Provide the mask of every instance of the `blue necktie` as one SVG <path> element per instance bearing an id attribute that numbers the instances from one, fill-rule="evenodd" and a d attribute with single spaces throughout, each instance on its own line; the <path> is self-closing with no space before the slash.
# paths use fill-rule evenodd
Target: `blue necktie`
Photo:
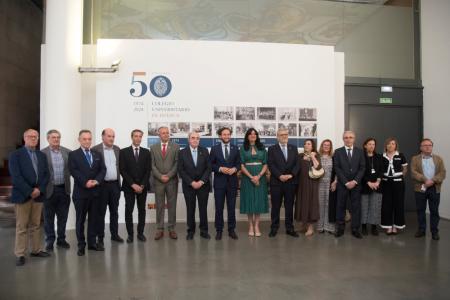
<path id="1" fill-rule="evenodd" d="M 285 145 L 283 145 L 282 148 L 283 154 L 286 161 L 287 161 L 287 150 Z"/>
<path id="2" fill-rule="evenodd" d="M 92 158 L 91 154 L 89 150 L 85 150 L 85 155 L 88 162 L 90 166 L 91 168 L 92 166 Z"/>
<path id="3" fill-rule="evenodd" d="M 193 155 L 193 157 L 194 165 L 197 166 L 197 157 L 198 159 L 197 153 L 197 149 L 193 149 L 192 153 Z"/>
<path id="4" fill-rule="evenodd" d="M 31 153 L 31 157 L 33 168 L 36 174 L 36 184 L 38 181 L 38 162 L 36 154 L 36 151 L 35 150 L 31 150 L 30 153 Z"/>

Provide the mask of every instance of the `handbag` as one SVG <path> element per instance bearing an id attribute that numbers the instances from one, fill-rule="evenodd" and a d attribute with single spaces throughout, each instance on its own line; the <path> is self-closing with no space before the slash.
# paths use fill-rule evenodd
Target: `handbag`
<path id="1" fill-rule="evenodd" d="M 324 169 L 322 167 L 319 169 L 315 169 L 311 160 L 311 165 L 308 173 L 310 178 L 313 179 L 319 179 L 323 177 L 325 173 Z"/>

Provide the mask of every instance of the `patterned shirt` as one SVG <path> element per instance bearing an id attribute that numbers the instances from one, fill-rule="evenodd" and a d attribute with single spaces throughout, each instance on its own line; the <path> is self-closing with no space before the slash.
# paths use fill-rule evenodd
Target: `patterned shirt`
<path id="1" fill-rule="evenodd" d="M 62 154 L 60 150 L 51 149 L 50 153 L 51 157 L 52 165 L 54 174 L 53 179 L 53 184 L 56 185 L 61 185 L 65 183 L 64 176 L 64 160 Z"/>

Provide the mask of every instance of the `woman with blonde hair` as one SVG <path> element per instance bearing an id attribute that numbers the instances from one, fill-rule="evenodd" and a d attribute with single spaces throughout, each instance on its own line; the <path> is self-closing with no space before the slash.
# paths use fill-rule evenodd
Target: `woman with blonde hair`
<path id="1" fill-rule="evenodd" d="M 382 196 L 383 194 L 381 213 L 381 227 L 386 230 L 386 235 L 397 234 L 399 229 L 404 229 L 405 227 L 404 205 L 405 191 L 404 177 L 406 174 L 408 164 L 404 155 L 398 151 L 398 143 L 396 139 L 391 137 L 385 141 L 382 168 L 383 175 L 382 182 Z"/>
<path id="2" fill-rule="evenodd" d="M 320 217 L 318 221 L 316 227 L 319 233 L 326 232 L 334 234 L 335 230 L 335 224 L 330 221 L 329 213 L 330 209 L 329 203 L 330 199 L 330 191 L 333 192 L 336 190 L 337 179 L 333 171 L 333 145 L 331 139 L 326 139 L 321 142 L 319 149 L 320 160 L 322 167 L 324 170 L 324 175 L 319 181 L 319 209 Z M 332 219 L 335 220 L 335 219 L 332 215 Z"/>

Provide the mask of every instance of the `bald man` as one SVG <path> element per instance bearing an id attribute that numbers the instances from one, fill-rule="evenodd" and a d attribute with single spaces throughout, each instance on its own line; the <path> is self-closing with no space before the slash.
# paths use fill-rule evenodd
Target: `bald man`
<path id="1" fill-rule="evenodd" d="M 102 185 L 99 209 L 97 244 L 104 249 L 105 222 L 105 218 L 107 207 L 109 207 L 110 219 L 110 226 L 111 240 L 116 242 L 123 243 L 124 241 L 118 233 L 118 210 L 120 195 L 120 182 L 119 159 L 120 148 L 114 144 L 115 138 L 115 134 L 114 130 L 110 128 L 107 128 L 102 131 L 102 142 L 91 149 L 101 154 L 106 166 L 106 173 L 103 186 Z"/>
<path id="2" fill-rule="evenodd" d="M 15 245 L 16 265 L 21 266 L 25 264 L 25 253 L 27 250 L 29 242 L 29 235 L 31 238 L 31 251 L 30 256 L 35 257 L 47 257 L 51 255 L 43 250 L 41 235 L 41 218 L 46 189 L 49 178 L 47 159 L 43 153 L 37 149 L 39 138 L 39 133 L 35 130 L 29 129 L 24 132 L 23 137 L 25 143 L 23 147 L 11 153 L 9 157 L 9 171 L 12 178 L 13 189 L 10 201 L 15 204 L 16 216 L 16 240 Z"/>

